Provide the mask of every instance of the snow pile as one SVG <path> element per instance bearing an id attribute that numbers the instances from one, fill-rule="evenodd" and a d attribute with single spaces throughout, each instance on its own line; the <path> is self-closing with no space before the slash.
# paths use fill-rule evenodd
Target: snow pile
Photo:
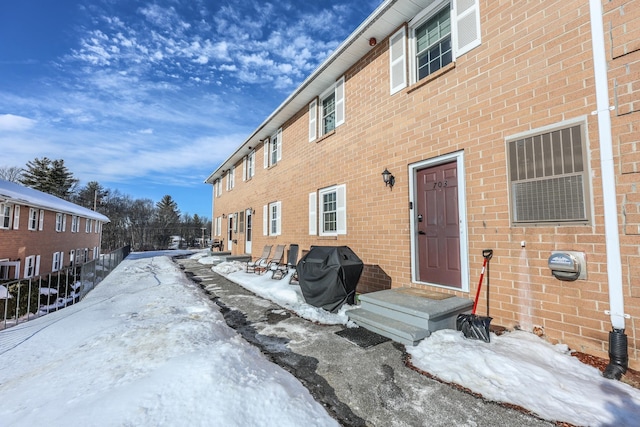
<path id="1" fill-rule="evenodd" d="M 447 382 L 456 383 L 482 395 L 487 399 L 521 406 L 545 419 L 587 426 L 636 426 L 640 415 L 640 391 L 626 384 L 602 377 L 598 369 L 584 364 L 572 356 L 565 345 L 552 345 L 528 332 L 516 331 L 498 336 L 492 334 L 490 343 L 464 339 L 459 331 L 443 330 L 436 332 L 416 346 L 407 348 L 414 366 Z"/>
<path id="2" fill-rule="evenodd" d="M 270 270 L 263 274 L 245 273 L 245 263 L 235 262 L 224 262 L 212 268 L 215 271 L 259 296 L 274 302 L 287 309 L 294 312 L 299 316 L 305 319 L 322 324 L 333 325 L 340 324 L 352 327 L 357 326 L 347 317 L 347 311 L 356 307 L 344 304 L 337 313 L 331 313 L 325 310 L 306 303 L 299 286 L 289 284 L 291 272 L 282 279 L 272 279 Z"/>
<path id="3" fill-rule="evenodd" d="M 334 426 L 338 425 L 292 375 L 266 360 L 257 349 L 247 343 L 227 326 L 217 308 L 167 257 L 138 257 L 126 260 L 82 301 L 76 305 L 0 332 L 0 424 L 9 426 L 54 425 L 76 426 L 99 425 L 163 425 L 182 426 L 205 425 L 249 426 Z"/>

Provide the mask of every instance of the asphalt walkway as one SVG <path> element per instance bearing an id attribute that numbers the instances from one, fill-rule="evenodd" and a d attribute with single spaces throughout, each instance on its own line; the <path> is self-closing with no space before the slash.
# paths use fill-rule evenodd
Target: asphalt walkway
<path id="1" fill-rule="evenodd" d="M 221 309 L 227 323 L 249 342 L 258 347 L 268 358 L 293 374 L 327 410 L 332 416 L 345 426 L 391 427 L 396 426 L 472 426 L 476 427 L 549 426 L 555 425 L 511 408 L 490 402 L 423 375 L 409 368 L 405 363 L 404 346 L 390 341 L 364 348 L 336 334 L 344 327 L 320 325 L 303 319 L 275 304 L 259 297 L 211 270 L 211 267 L 186 258 L 176 260 L 191 279 L 197 283 Z"/>

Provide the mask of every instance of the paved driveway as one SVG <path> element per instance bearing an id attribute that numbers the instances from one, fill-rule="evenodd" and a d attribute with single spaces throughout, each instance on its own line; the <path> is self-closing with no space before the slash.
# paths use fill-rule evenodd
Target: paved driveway
<path id="1" fill-rule="evenodd" d="M 306 386 L 317 401 L 324 405 L 329 413 L 345 426 L 389 427 L 394 426 L 506 426 L 550 426 L 555 425 L 523 413 L 476 397 L 420 374 L 404 365 L 404 346 L 388 341 L 365 349 L 336 334 L 343 327 L 321 325 L 302 319 L 271 302 L 261 298 L 212 271 L 210 267 L 189 259 L 176 259 L 178 263 L 220 307 L 228 325 L 237 330 L 247 341 L 260 348 L 269 359 L 288 370 Z"/>

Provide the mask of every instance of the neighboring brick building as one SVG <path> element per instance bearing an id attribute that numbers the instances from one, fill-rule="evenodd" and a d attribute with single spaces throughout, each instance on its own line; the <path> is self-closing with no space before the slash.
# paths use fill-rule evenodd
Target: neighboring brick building
<path id="1" fill-rule="evenodd" d="M 48 194 L 0 179 L 0 280 L 8 280 L 26 278 L 57 271 L 72 264 L 80 264 L 98 257 L 100 252 L 102 233 L 102 224 L 110 222 L 106 216 Z"/>
<path id="2" fill-rule="evenodd" d="M 225 246 L 235 254 L 259 254 L 264 244 L 335 245 L 349 245 L 366 264 L 358 289 L 359 293 L 392 287 L 421 287 L 473 298 L 483 260 L 481 250 L 492 247 L 490 309 L 494 324 L 537 331 L 576 350 L 606 357 L 610 324 L 605 227 L 599 128 L 597 110 L 589 1 L 539 2 L 472 0 L 387 0 L 205 180 L 213 186 L 214 234 L 225 239 Z M 640 29 L 640 0 L 603 1 L 604 22 L 610 99 L 614 158 L 624 313 L 629 341 L 630 366 L 640 368 L 635 322 L 640 315 Z M 584 254 L 587 269 L 577 281 L 561 281 L 553 277 L 547 265 L 552 251 L 574 251 Z M 386 169 L 396 178 L 393 187 L 386 186 L 381 176 Z"/>

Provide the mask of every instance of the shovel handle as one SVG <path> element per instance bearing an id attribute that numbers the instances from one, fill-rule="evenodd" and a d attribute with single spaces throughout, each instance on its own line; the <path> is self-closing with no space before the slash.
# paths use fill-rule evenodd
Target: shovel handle
<path id="1" fill-rule="evenodd" d="M 485 249 L 484 251 L 483 249 L 482 255 L 485 259 L 489 260 L 492 258 L 493 254 L 493 249 Z"/>

